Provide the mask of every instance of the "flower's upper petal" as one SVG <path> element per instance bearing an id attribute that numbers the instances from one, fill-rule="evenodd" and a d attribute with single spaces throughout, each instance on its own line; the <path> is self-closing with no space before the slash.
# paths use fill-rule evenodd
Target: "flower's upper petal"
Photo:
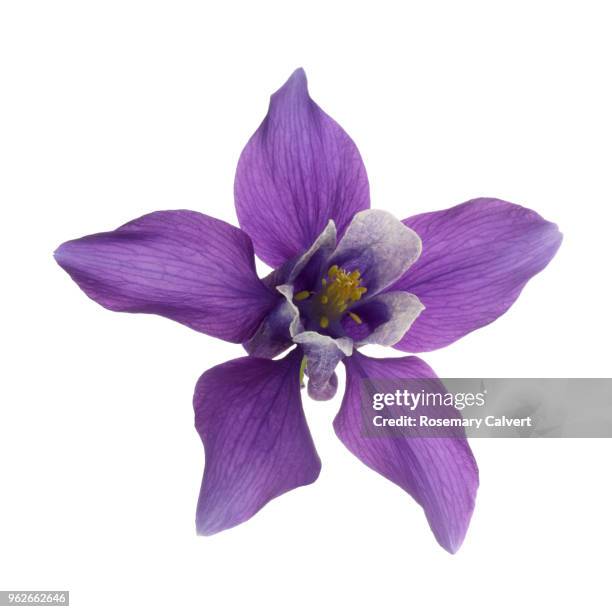
<path id="1" fill-rule="evenodd" d="M 517 298 L 527 281 L 546 266 L 559 248 L 562 236 L 555 225 L 545 220 L 533 211 L 501 200 L 479 198 L 443 211 L 422 214 L 406 219 L 404 223 L 416 231 L 423 241 L 423 254 L 413 267 L 394 285 L 393 289 L 413 292 L 424 303 L 425 309 L 396 348 L 412 352 L 433 350 L 447 345 L 476 329 L 492 322 L 506 311 Z"/>
<path id="2" fill-rule="evenodd" d="M 252 238 L 257 255 L 269 265 L 276 267 L 304 252 L 333 218 L 341 236 L 355 212 L 369 208 L 369 190 L 366 172 L 357 147 L 341 127 L 318 107 L 308 94 L 306 77 L 303 69 L 298 69 L 271 98 L 268 114 L 243 151 L 238 164 L 235 182 L 235 197 L 237 214 L 241 226 Z"/>
<path id="3" fill-rule="evenodd" d="M 346 357 L 352 355 L 353 345 L 352 339 L 346 338 L 340 338 L 336 339 L 313 331 L 305 331 L 293 336 L 293 341 L 301 347 L 306 358 L 306 373 L 309 379 L 308 391 L 312 398 L 318 400 L 326 400 L 332 398 L 337 388 L 337 379 L 334 380 L 334 371 L 339 362 Z"/>
<path id="4" fill-rule="evenodd" d="M 467 441 L 461 437 L 404 437 L 392 435 L 365 435 L 363 429 L 363 414 L 361 406 L 361 381 L 365 379 L 436 379 L 435 374 L 426 363 L 415 357 L 407 357 L 396 359 L 373 359 L 356 352 L 345 361 L 347 378 L 345 395 L 339 412 L 334 421 L 336 434 L 350 451 L 370 468 L 392 481 L 411 495 L 423 508 L 436 539 L 449 552 L 456 552 L 462 543 L 472 515 L 478 483 L 478 470 Z M 431 392 L 444 392 L 441 384 Z"/>
<path id="5" fill-rule="evenodd" d="M 263 284 L 256 275 L 251 241 L 244 232 L 224 222 L 196 212 L 176 210 L 151 213 L 124 225 L 114 231 L 92 235 L 62 244 L 54 254 L 58 262 L 89 297 L 110 310 L 127 312 L 158 314 L 182 323 L 194 329 L 231 342 L 242 342 L 251 337 L 264 316 L 280 298 Z"/>
<path id="6" fill-rule="evenodd" d="M 196 428 L 202 439 L 205 451 L 205 466 L 196 519 L 198 534 L 209 535 L 230 528 L 249 519 L 272 499 L 297 487 L 313 483 L 318 476 L 321 465 L 308 428 L 301 404 L 299 376 L 301 353 L 297 349 L 283 359 L 274 360 L 245 357 L 219 365 L 204 373 L 197 384 L 194 397 L 195 421 Z"/>
<path id="7" fill-rule="evenodd" d="M 329 261 L 330 266 L 335 264 L 342 268 L 351 271 L 356 269 L 360 271 L 363 284 L 367 288 L 366 299 L 371 298 L 400 278 L 419 257 L 421 250 L 421 241 L 418 235 L 389 213 L 381 210 L 368 210 L 356 214 Z"/>
<path id="8" fill-rule="evenodd" d="M 345 316 L 342 325 L 345 333 L 354 340 L 356 347 L 372 344 L 387 346 L 392 346 L 401 339 L 423 310 L 423 305 L 415 295 L 402 291 L 393 291 L 380 294 L 371 299 L 351 308 L 351 312 L 359 317 L 362 322 L 358 323 L 350 316 Z"/>

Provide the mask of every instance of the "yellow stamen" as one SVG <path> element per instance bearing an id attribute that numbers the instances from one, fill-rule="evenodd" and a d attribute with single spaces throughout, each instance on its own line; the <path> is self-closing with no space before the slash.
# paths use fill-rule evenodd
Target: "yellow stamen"
<path id="1" fill-rule="evenodd" d="M 350 272 L 334 264 L 328 269 L 326 277 L 321 280 L 322 288 L 313 299 L 313 305 L 317 308 L 316 312 L 320 319 L 321 328 L 327 328 L 331 321 L 337 321 L 350 308 L 352 304 L 361 299 L 362 295 L 367 292 L 367 288 L 362 285 L 362 280 L 360 271 L 356 269 Z M 357 322 L 361 322 L 361 319 L 352 318 Z"/>
<path id="2" fill-rule="evenodd" d="M 307 304 L 302 307 L 306 311 L 308 317 L 313 317 L 318 320 L 320 329 L 326 329 L 333 323 L 339 322 L 346 312 L 357 325 L 362 323 L 360 316 L 349 310 L 355 302 L 358 302 L 367 291 L 366 287 L 362 285 L 363 280 L 359 269 L 347 270 L 336 265 L 332 265 L 328 270 L 326 275 L 321 280 L 321 288 L 317 291 L 302 290 L 296 293 L 293 298 L 295 303 L 308 300 Z"/>
<path id="3" fill-rule="evenodd" d="M 362 319 L 357 314 L 353 312 L 348 312 L 349 315 L 354 322 L 358 324 L 362 324 Z"/>

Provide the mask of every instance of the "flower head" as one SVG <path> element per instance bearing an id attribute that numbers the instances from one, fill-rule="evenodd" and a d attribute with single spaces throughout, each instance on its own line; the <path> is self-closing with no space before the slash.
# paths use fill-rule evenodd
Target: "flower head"
<path id="1" fill-rule="evenodd" d="M 345 396 L 333 426 L 339 438 L 362 462 L 404 489 L 420 504 L 439 543 L 453 553 L 462 543 L 472 514 L 478 482 L 477 466 L 465 438 L 368 437 L 361 434 L 360 385 L 365 378 L 436 378 L 425 362 L 414 356 L 385 359 L 368 358 L 357 349 L 367 344 L 390 345 L 401 351 L 418 352 L 438 349 L 495 320 L 515 301 L 527 281 L 546 266 L 562 242 L 558 229 L 531 210 L 496 199 L 479 198 L 440 212 L 419 214 L 401 221 L 384 211 L 370 209 L 368 180 L 358 149 L 342 128 L 311 100 L 301 68 L 272 96 L 268 114 L 243 151 L 238 164 L 235 186 L 236 208 L 241 229 L 197 212 L 178 210 L 151 213 L 111 231 L 63 243 L 55 253 L 56 259 L 88 296 L 110 310 L 162 315 L 217 338 L 243 344 L 249 356 L 224 363 L 205 372 L 197 383 L 194 398 L 196 426 L 204 444 L 206 459 L 196 518 L 198 533 L 209 535 L 248 520 L 273 497 L 316 480 L 321 466 L 301 407 L 300 380 L 306 375 L 311 398 L 329 400 L 337 391 L 336 367 L 342 361 L 347 371 Z M 275 269 L 265 279 L 256 277 L 254 253 Z"/>

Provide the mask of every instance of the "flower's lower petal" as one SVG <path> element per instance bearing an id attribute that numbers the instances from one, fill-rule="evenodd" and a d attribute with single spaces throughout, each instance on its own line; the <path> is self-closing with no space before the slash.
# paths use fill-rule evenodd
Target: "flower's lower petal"
<path id="1" fill-rule="evenodd" d="M 319 475 L 321 465 L 308 428 L 301 404 L 299 375 L 301 352 L 296 350 L 283 359 L 274 360 L 245 357 L 222 364 L 204 373 L 197 384 L 194 397 L 195 421 L 196 428 L 202 439 L 205 451 L 205 469 L 198 504 L 196 521 L 198 534 L 210 535 L 237 525 L 249 519 L 269 501 L 292 489 L 314 482 Z"/>
<path id="2" fill-rule="evenodd" d="M 391 289 L 413 292 L 424 303 L 425 309 L 396 348 L 412 352 L 428 351 L 446 346 L 470 332 L 494 321 L 512 305 L 529 279 L 545 267 L 559 248 L 562 236 L 555 225 L 545 220 L 533 211 L 501 200 L 479 198 L 443 211 L 422 214 L 406 219 L 404 223 L 416 231 L 423 241 L 423 252 L 419 260 Z"/>
<path id="3" fill-rule="evenodd" d="M 320 109 L 309 96 L 305 72 L 299 68 L 271 98 L 268 114 L 243 151 L 238 164 L 235 182 L 235 197 L 237 214 L 241 227 L 252 237 L 257 255 L 269 265 L 276 267 L 306 251 L 330 220 L 334 220 L 341 236 L 355 212 L 369 208 L 369 190 L 366 171 L 356 146 L 340 126 Z"/>
<path id="4" fill-rule="evenodd" d="M 176 210 L 155 212 L 130 222 L 113 231 L 88 236 L 62 244 L 55 253 L 56 260 L 88 296 L 106 308 L 117 311 L 163 315 L 199 331 L 232 342 L 243 342 L 253 335 L 263 317 L 280 298 L 263 284 L 256 275 L 252 243 L 248 236 L 239 229 L 217 219 L 192 211 Z"/>
<path id="5" fill-rule="evenodd" d="M 340 338 L 336 339 L 313 331 L 306 331 L 293 336 L 294 342 L 300 346 L 306 359 L 306 374 L 309 379 L 308 391 L 314 400 L 330 399 L 334 394 L 337 387 L 337 379 L 334 387 L 332 379 L 336 367 L 341 360 L 352 354 L 353 344 L 349 338 Z"/>
<path id="6" fill-rule="evenodd" d="M 346 389 L 341 408 L 334 421 L 334 427 L 337 435 L 349 450 L 366 465 L 399 486 L 411 495 L 423 508 L 433 532 L 440 545 L 452 553 L 456 552 L 464 539 L 473 511 L 478 482 L 478 470 L 467 441 L 461 437 L 409 437 L 374 435 L 364 435 L 361 390 L 363 379 L 386 380 L 415 378 L 422 379 L 436 379 L 435 374 L 426 363 L 415 357 L 407 357 L 396 359 L 373 359 L 356 352 L 345 361 L 347 376 Z"/>
<path id="7" fill-rule="evenodd" d="M 387 346 L 392 346 L 401 339 L 420 314 L 424 307 L 418 298 L 412 294 L 401 291 L 393 291 L 380 294 L 351 309 L 351 313 L 360 319 L 358 323 L 349 315 L 345 316 L 342 322 L 345 333 L 354 340 L 356 347 L 372 344 Z"/>
<path id="8" fill-rule="evenodd" d="M 367 288 L 366 298 L 375 295 L 399 279 L 418 258 L 421 251 L 421 241 L 418 235 L 391 214 L 381 210 L 368 210 L 356 214 L 343 237 L 329 260 L 329 266 L 335 264 L 349 271 L 360 270 L 363 285 Z"/>

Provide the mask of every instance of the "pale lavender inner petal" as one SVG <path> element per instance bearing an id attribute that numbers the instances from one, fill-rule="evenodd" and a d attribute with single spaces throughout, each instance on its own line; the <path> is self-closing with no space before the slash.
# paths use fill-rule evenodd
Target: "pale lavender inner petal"
<path id="1" fill-rule="evenodd" d="M 356 214 L 343 237 L 328 262 L 328 266 L 335 265 L 350 271 L 359 269 L 364 285 L 368 288 L 367 297 L 372 297 L 402 277 L 419 256 L 421 251 L 421 240 L 417 234 L 389 213 L 379 210 L 368 210 Z"/>
<path id="2" fill-rule="evenodd" d="M 302 348 L 306 361 L 306 374 L 310 380 L 308 389 L 314 399 L 331 399 L 337 387 L 337 380 L 333 382 L 332 378 L 336 367 L 341 360 L 352 354 L 353 346 L 352 340 L 345 338 L 336 339 L 311 331 L 305 331 L 294 336 L 293 340 Z"/>
<path id="3" fill-rule="evenodd" d="M 342 324 L 345 333 L 355 341 L 355 346 L 359 347 L 369 344 L 376 344 L 384 346 L 392 346 L 401 339 L 423 310 L 424 306 L 417 297 L 410 293 L 399 291 L 382 293 L 350 309 L 361 320 L 358 324 L 349 316 L 343 317 Z"/>

